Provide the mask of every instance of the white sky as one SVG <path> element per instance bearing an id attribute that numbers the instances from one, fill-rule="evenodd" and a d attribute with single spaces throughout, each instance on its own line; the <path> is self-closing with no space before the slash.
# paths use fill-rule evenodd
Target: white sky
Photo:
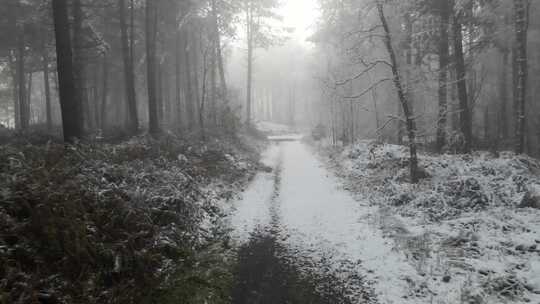
<path id="1" fill-rule="evenodd" d="M 318 17 L 318 9 L 317 0 L 282 0 L 283 7 L 277 11 L 284 17 L 284 26 L 296 28 L 296 30 L 292 38 L 300 42 L 304 43 L 307 38 L 313 33 L 316 21 Z"/>

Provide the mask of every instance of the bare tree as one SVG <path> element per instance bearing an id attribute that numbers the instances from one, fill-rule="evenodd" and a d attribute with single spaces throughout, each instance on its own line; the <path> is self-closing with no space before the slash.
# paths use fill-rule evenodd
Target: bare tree
<path id="1" fill-rule="evenodd" d="M 412 183 L 417 183 L 419 180 L 419 176 L 416 139 L 416 126 L 415 119 L 409 105 L 409 101 L 403 87 L 402 80 L 399 72 L 399 68 L 395 52 L 392 43 L 392 36 L 390 30 L 384 11 L 384 7 L 382 1 L 376 1 L 377 7 L 378 15 L 384 31 L 384 42 L 390 59 L 390 63 L 393 76 L 393 82 L 396 89 L 399 101 L 403 110 L 405 117 L 406 124 L 409 144 L 410 154 L 409 164 L 410 168 L 410 178 Z"/>

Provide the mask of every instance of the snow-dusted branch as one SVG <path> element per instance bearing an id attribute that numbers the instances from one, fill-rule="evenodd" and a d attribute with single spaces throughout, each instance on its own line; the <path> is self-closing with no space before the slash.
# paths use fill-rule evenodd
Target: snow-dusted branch
<path id="1" fill-rule="evenodd" d="M 390 65 L 389 63 L 383 60 L 378 60 L 374 62 L 368 64 L 362 59 L 360 59 L 362 63 L 367 68 L 363 70 L 363 71 L 351 78 L 346 79 L 338 82 L 336 82 L 336 86 L 341 86 L 358 79 L 365 75 L 377 66 L 377 65 L 381 64 Z"/>
<path id="2" fill-rule="evenodd" d="M 385 79 L 380 79 L 380 80 L 374 83 L 369 87 L 360 93 L 356 95 L 352 96 L 343 96 L 344 99 L 357 99 L 362 97 L 366 94 L 370 92 L 374 89 L 379 85 L 387 81 L 391 81 L 394 79 L 390 78 L 383 78 Z"/>

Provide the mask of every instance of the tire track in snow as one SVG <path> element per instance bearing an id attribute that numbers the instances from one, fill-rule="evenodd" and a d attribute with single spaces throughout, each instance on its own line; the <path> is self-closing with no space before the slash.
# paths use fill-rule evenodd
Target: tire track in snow
<path id="1" fill-rule="evenodd" d="M 233 293 L 233 303 L 333 303 L 376 303 L 372 290 L 367 284 L 358 262 L 342 256 L 341 252 L 332 249 L 336 244 L 321 238 L 315 243 L 310 229 L 316 232 L 322 229 L 328 229 L 323 214 L 318 214 L 315 221 L 307 221 L 306 225 L 315 225 L 309 229 L 295 225 L 297 217 L 304 218 L 301 214 L 307 214 L 309 218 L 313 217 L 315 212 L 327 212 L 333 206 L 325 205 L 326 211 L 318 209 L 319 205 L 310 204 L 309 200 L 316 201 L 312 194 L 322 195 L 320 191 L 325 191 L 329 189 L 319 184 L 321 178 L 317 163 L 313 163 L 314 155 L 303 154 L 301 158 L 295 158 L 297 152 L 304 152 L 305 147 L 299 143 L 281 143 L 270 148 L 264 160 L 272 159 L 273 174 L 261 173 L 247 190 L 242 200 L 237 203 L 237 211 L 232 220 L 236 233 L 237 239 L 240 243 L 236 287 Z M 296 177 L 290 175 L 299 174 L 306 177 L 305 181 Z M 296 187 L 297 193 L 291 197 L 291 187 Z M 330 247 L 321 246 L 321 242 L 329 242 Z M 252 208 L 266 209 L 256 211 Z M 299 205 L 303 208 L 295 209 Z M 349 220 L 347 216 L 342 220 Z"/>
<path id="2" fill-rule="evenodd" d="M 236 271 L 236 281 L 232 296 L 233 303 L 245 304 L 272 303 L 317 304 L 347 304 L 358 303 L 358 301 L 351 301 L 347 296 L 348 290 L 346 281 L 326 271 L 330 266 L 320 261 L 316 262 L 306 256 L 299 255 L 297 251 L 291 250 L 287 243 L 288 235 L 281 222 L 281 201 L 280 197 L 282 182 L 283 144 L 279 144 L 280 152 L 273 173 L 272 188 L 273 190 L 267 201 L 268 213 L 269 218 L 266 225 L 258 224 L 250 234 L 249 239 L 242 244 L 238 251 L 238 265 Z"/>
<path id="3" fill-rule="evenodd" d="M 379 303 L 428 303 L 429 300 L 413 297 L 414 289 L 409 282 L 420 282 L 421 278 L 407 261 L 405 256 L 399 252 L 391 239 L 385 238 L 379 226 L 380 214 L 377 208 L 355 200 L 352 194 L 342 189 L 339 179 L 329 172 L 306 145 L 299 142 L 285 143 L 284 150 L 281 196 L 282 204 L 282 224 L 290 236 L 287 240 L 289 248 L 293 248 L 301 254 L 306 255 L 316 261 L 320 261 L 330 266 L 329 272 L 352 280 L 350 286 L 351 296 L 357 299 L 366 298 L 366 290 L 373 289 Z M 356 277 L 366 278 L 360 281 L 364 286 L 352 281 Z M 369 304 L 373 300 L 368 294 Z"/>

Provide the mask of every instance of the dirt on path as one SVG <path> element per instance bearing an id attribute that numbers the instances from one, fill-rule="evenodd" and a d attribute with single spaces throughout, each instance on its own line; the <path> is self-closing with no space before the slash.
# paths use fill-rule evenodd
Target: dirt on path
<path id="1" fill-rule="evenodd" d="M 347 261 L 340 261 L 340 265 L 336 265 L 336 260 L 329 251 L 320 256 L 311 254 L 316 250 L 305 250 L 299 247 L 294 239 L 299 231 L 289 230 L 290 223 L 284 222 L 284 204 L 292 204 L 283 194 L 283 189 L 288 187 L 284 182 L 291 183 L 286 175 L 290 173 L 290 152 L 299 147 L 299 143 L 282 142 L 271 147 L 265 156 L 265 164 L 273 168 L 272 173 L 263 173 L 255 179 L 252 186 L 245 194 L 243 199 L 236 207 L 236 212 L 233 216 L 232 222 L 239 244 L 238 257 L 232 303 L 239 304 L 273 304 L 280 303 L 303 304 L 320 304 L 376 303 L 371 289 L 362 275 L 355 271 L 340 271 L 344 268 L 351 268 L 355 265 Z"/>

